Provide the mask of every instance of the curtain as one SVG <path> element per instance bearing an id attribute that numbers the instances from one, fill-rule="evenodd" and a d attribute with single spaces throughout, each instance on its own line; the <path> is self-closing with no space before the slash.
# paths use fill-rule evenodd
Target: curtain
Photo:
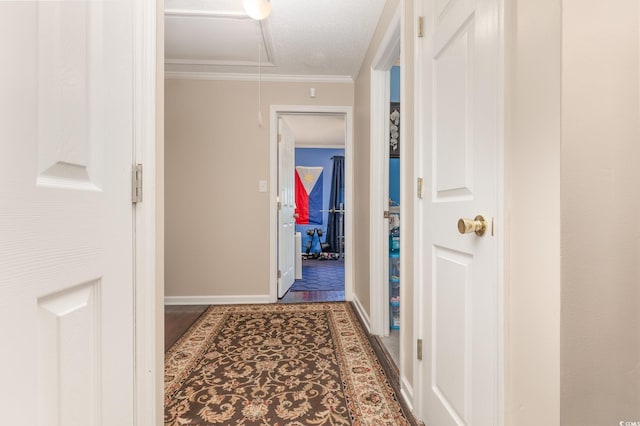
<path id="1" fill-rule="evenodd" d="M 344 235 L 344 218 L 342 222 L 342 229 L 339 229 L 340 225 L 340 218 L 341 214 L 332 210 L 341 210 L 341 203 L 344 209 L 344 156 L 333 156 L 333 169 L 332 174 L 330 196 L 328 221 L 326 242 L 330 245 L 330 250 L 335 253 L 339 252 L 339 235 Z"/>

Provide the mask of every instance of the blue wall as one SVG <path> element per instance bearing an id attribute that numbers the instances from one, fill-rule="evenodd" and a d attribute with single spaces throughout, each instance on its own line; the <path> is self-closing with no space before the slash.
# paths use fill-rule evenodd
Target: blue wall
<path id="1" fill-rule="evenodd" d="M 400 158 L 390 158 L 389 167 L 389 197 L 394 201 L 393 205 L 400 205 Z"/>
<path id="2" fill-rule="evenodd" d="M 400 203 L 400 158 L 389 158 L 389 197 L 398 204 Z M 390 74 L 390 98 L 391 102 L 400 102 L 400 67 L 396 66 L 392 66 Z M 402 147 L 402 134 L 400 137 L 401 141 L 400 146 Z M 401 150 L 401 154 L 402 156 L 402 149 Z"/>
<path id="3" fill-rule="evenodd" d="M 323 167 L 323 210 L 327 210 L 329 206 L 332 173 L 333 169 L 333 162 L 331 157 L 336 156 L 344 156 L 344 149 L 308 148 L 295 148 L 295 166 L 319 167 Z M 320 228 L 324 232 L 321 241 L 325 242 L 328 217 L 328 212 L 323 212 L 323 221 L 322 225 L 296 225 L 296 232 L 301 232 L 302 236 L 302 251 L 305 252 L 306 247 L 309 237 L 306 233 L 307 229 Z M 318 242 L 317 235 L 314 239 L 314 245 L 311 249 L 311 252 L 321 251 Z"/>
<path id="4" fill-rule="evenodd" d="M 400 102 L 400 66 L 393 66 L 390 71 L 390 102 Z"/>

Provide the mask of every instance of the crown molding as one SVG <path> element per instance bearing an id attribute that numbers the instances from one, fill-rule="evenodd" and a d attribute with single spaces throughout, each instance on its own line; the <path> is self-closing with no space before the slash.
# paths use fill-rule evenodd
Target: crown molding
<path id="1" fill-rule="evenodd" d="M 201 65 L 212 66 L 247 66 L 256 67 L 260 66 L 264 68 L 275 67 L 276 65 L 271 62 L 245 61 L 236 60 L 232 61 L 222 60 L 205 60 L 183 59 L 177 59 L 167 58 L 165 60 L 165 64 L 176 65 L 197 66 Z"/>
<path id="2" fill-rule="evenodd" d="M 202 72 L 165 71 L 165 79 L 212 80 L 239 81 L 248 81 L 287 82 L 322 83 L 333 83 L 354 84 L 352 77 L 344 75 L 291 75 L 269 74 L 261 74 L 263 75 L 244 73 L 224 73 Z"/>
<path id="3" fill-rule="evenodd" d="M 194 17 L 198 17 L 219 19 L 219 18 L 248 20 L 252 19 L 246 13 L 235 11 L 204 10 L 198 9 L 167 9 L 163 12 L 165 16 Z"/>

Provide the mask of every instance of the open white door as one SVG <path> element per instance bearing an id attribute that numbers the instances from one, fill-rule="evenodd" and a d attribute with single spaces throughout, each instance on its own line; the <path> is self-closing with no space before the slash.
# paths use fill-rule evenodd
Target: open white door
<path id="1" fill-rule="evenodd" d="M 278 298 L 282 298 L 293 284 L 295 279 L 295 180 L 295 143 L 293 133 L 284 119 L 278 118 L 278 160 L 279 164 L 278 189 L 279 204 L 278 221 Z"/>
<path id="2" fill-rule="evenodd" d="M 133 149 L 133 1 L 37 1 L 33 2 L 0 2 L 0 45 L 5 65 L 0 68 L 0 237 L 0 361 L 2 424 L 11 425 L 29 424 L 47 426 L 133 425 L 134 416 L 133 211 L 131 200 L 131 176 Z"/>
<path id="3" fill-rule="evenodd" d="M 423 110 L 418 118 L 422 123 L 420 172 L 426 187 L 419 209 L 421 252 L 418 287 L 421 294 L 415 309 L 421 314 L 419 327 L 423 340 L 423 361 L 419 363 L 419 414 L 426 423 L 434 426 L 463 425 L 487 426 L 498 424 L 499 413 L 498 290 L 498 246 L 494 230 L 494 219 L 497 215 L 499 112 L 499 0 L 456 0 L 446 1 L 424 0 L 422 4 L 426 37 L 422 40 L 421 93 Z M 458 226 L 459 218 L 473 219 L 482 214 L 488 223 L 483 236 L 474 233 L 460 234 Z"/>

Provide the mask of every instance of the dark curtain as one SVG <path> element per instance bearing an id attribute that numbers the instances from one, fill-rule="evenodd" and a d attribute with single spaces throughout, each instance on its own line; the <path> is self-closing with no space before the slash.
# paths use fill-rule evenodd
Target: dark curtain
<path id="1" fill-rule="evenodd" d="M 328 221 L 326 242 L 330 245 L 331 252 L 339 252 L 339 236 L 341 233 L 344 237 L 344 220 L 343 218 L 342 229 L 339 233 L 340 219 L 340 213 L 332 210 L 340 210 L 340 206 L 344 203 L 344 156 L 333 156 L 333 168 L 332 175 L 330 196 Z"/>

